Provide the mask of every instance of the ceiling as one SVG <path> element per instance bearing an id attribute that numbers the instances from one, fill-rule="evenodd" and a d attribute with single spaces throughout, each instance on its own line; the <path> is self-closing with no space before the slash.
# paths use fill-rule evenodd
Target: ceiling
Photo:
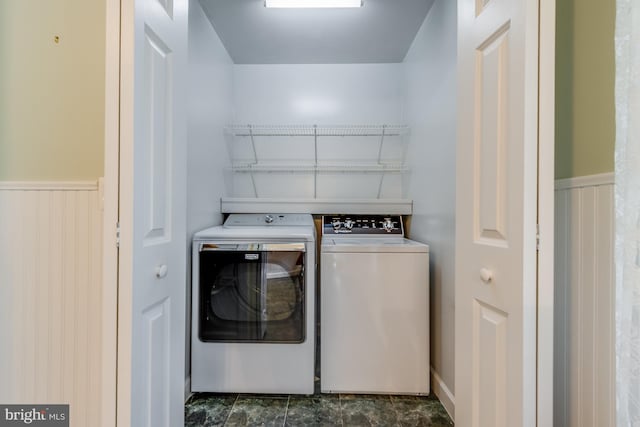
<path id="1" fill-rule="evenodd" d="M 402 61 L 434 0 L 365 0 L 362 8 L 336 9 L 265 9 L 263 0 L 200 0 L 203 8 L 234 62 L 238 64 L 381 63 L 397 63 Z"/>

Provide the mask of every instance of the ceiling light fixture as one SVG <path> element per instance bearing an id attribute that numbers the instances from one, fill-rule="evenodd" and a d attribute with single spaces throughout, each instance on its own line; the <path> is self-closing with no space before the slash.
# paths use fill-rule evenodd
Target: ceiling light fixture
<path id="1" fill-rule="evenodd" d="M 362 0 L 265 0 L 264 7 L 271 8 L 355 8 L 360 7 L 364 4 Z"/>

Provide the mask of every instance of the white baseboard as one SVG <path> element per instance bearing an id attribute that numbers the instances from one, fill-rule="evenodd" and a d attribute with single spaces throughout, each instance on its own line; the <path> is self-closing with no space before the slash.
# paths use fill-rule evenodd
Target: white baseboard
<path id="1" fill-rule="evenodd" d="M 432 390 L 439 399 L 445 409 L 453 421 L 455 422 L 455 398 L 453 394 L 449 389 L 442 379 L 438 374 L 432 366 L 431 368 L 432 382 Z"/>

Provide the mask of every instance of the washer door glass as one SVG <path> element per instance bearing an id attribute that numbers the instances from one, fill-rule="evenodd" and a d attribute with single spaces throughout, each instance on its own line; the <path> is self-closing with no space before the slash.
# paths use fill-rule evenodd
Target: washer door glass
<path id="1" fill-rule="evenodd" d="M 207 342 L 303 342 L 305 338 L 304 329 L 304 304 L 305 300 L 304 251 L 236 251 L 214 250 L 216 251 L 200 251 L 200 340 Z"/>

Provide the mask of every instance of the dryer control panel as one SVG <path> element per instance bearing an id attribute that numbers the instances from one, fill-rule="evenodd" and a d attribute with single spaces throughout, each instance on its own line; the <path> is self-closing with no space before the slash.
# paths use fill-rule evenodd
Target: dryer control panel
<path id="1" fill-rule="evenodd" d="M 361 236 L 365 235 L 378 236 L 390 235 L 396 237 L 404 235 L 402 221 L 402 217 L 398 215 L 326 215 L 322 217 L 323 226 L 322 235 L 356 235 Z"/>

